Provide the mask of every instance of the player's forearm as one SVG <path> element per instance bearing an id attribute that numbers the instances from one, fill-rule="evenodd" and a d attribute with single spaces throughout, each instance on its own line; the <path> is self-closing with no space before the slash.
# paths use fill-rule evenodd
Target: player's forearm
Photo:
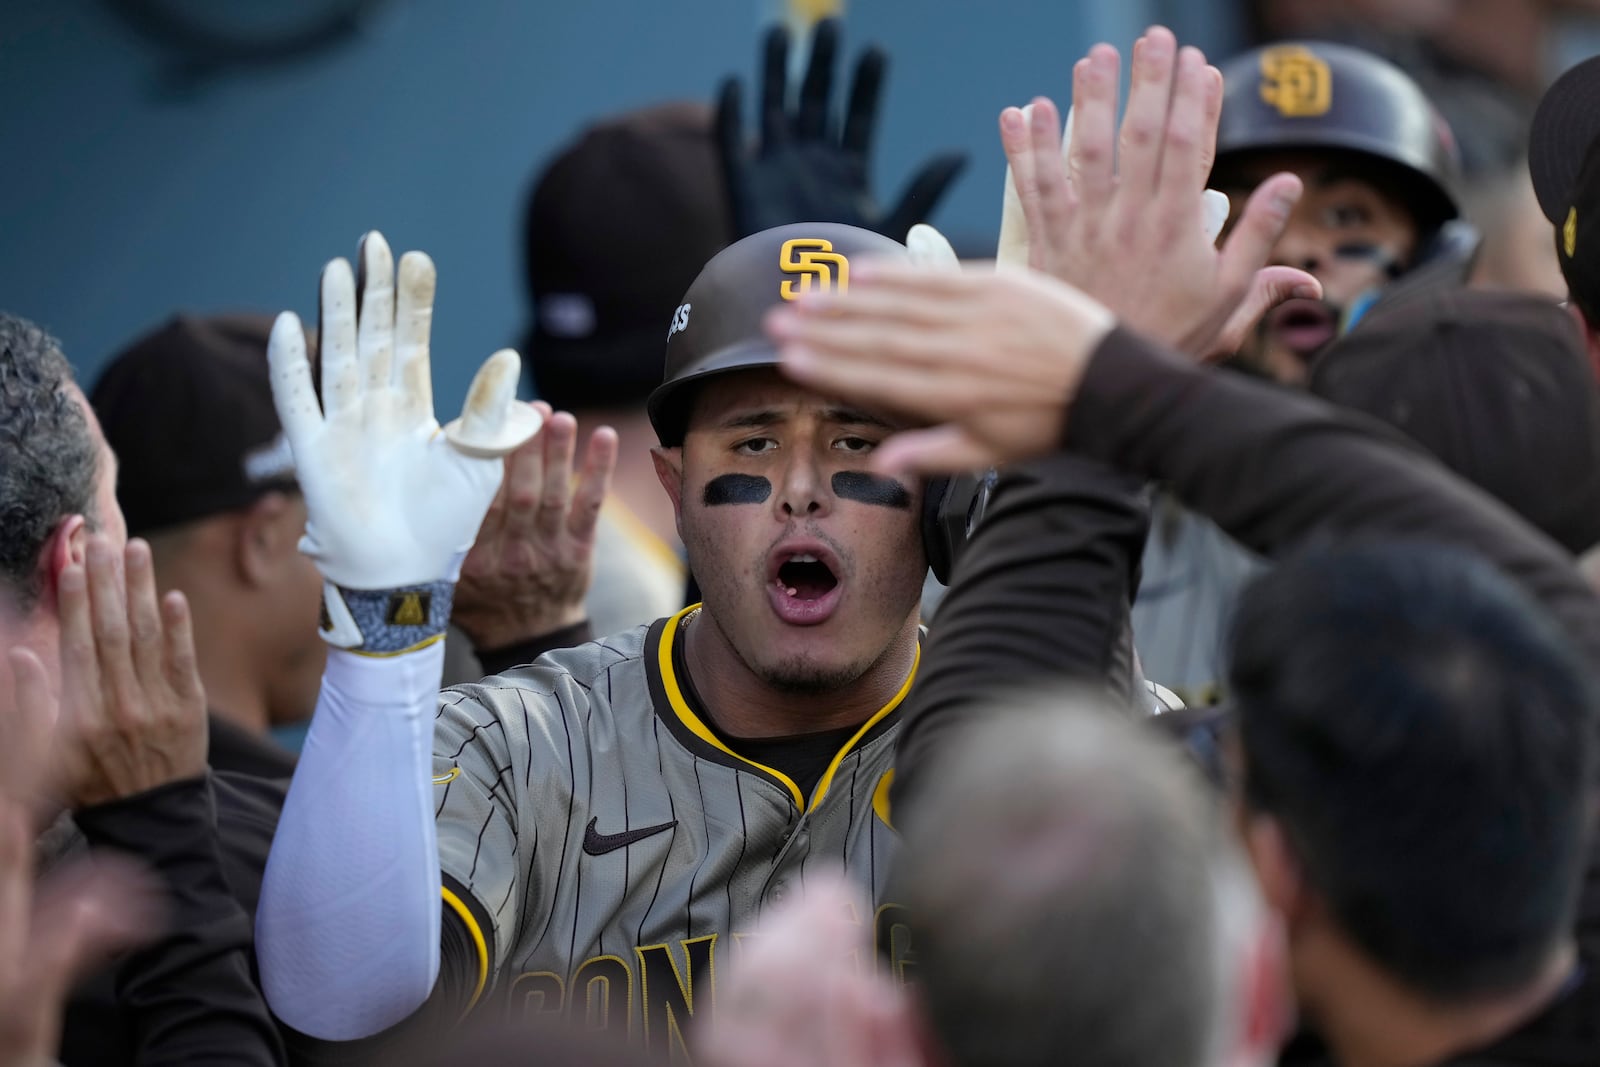
<path id="1" fill-rule="evenodd" d="M 922 670 L 909 702 L 897 757 L 896 809 L 914 793 L 920 770 L 949 733 L 1001 689 L 1053 677 L 1106 686 L 1121 700 L 1133 698 L 1128 620 L 1133 570 L 1141 555 L 1148 518 L 1140 483 L 1079 456 L 1057 455 L 1003 473 L 984 522 L 977 528 L 932 627 Z"/>
<path id="2" fill-rule="evenodd" d="M 257 947 L 266 999 L 277 1016 L 298 1031 L 325 1040 L 348 1040 L 375 1034 L 407 1017 L 426 1001 L 439 970 L 440 874 L 430 787 L 432 734 L 444 644 L 383 659 L 331 649 L 316 712 L 289 792 L 268 861 L 257 918 Z"/>
<path id="3" fill-rule="evenodd" d="M 1464 483 L 1375 422 L 1335 410 L 1314 399 L 1236 375 L 1200 370 L 1121 330 L 1107 339 L 1093 358 L 1068 417 L 1066 439 L 1072 450 L 1104 460 L 1126 471 L 1170 483 L 1184 503 L 1207 515 L 1244 545 L 1271 556 L 1318 539 L 1372 538 L 1421 540 L 1464 548 L 1486 557 L 1538 598 L 1590 654 L 1600 656 L 1600 603 L 1559 548 L 1474 487 Z"/>

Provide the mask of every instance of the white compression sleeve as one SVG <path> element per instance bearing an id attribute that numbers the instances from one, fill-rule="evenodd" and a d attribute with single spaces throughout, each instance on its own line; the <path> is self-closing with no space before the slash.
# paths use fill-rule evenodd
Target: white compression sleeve
<path id="1" fill-rule="evenodd" d="M 381 659 L 330 648 L 318 703 L 270 851 L 257 914 L 257 948 L 265 997 L 276 1016 L 298 1031 L 323 1040 L 349 1040 L 372 1035 L 400 1022 L 423 1004 L 433 987 L 440 965 L 441 881 L 430 780 L 432 737 L 444 648 L 441 640 L 421 650 Z"/>

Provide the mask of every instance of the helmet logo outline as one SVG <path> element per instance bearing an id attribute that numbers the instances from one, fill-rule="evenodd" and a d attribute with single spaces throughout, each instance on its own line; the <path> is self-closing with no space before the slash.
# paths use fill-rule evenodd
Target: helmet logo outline
<path id="1" fill-rule="evenodd" d="M 1566 258 L 1571 259 L 1575 257 L 1577 249 L 1578 225 L 1578 214 L 1577 209 L 1574 205 L 1570 209 L 1562 229 L 1563 246 Z"/>
<path id="2" fill-rule="evenodd" d="M 1332 74 L 1329 64 L 1309 49 L 1298 46 L 1284 46 L 1264 51 L 1261 58 L 1262 83 L 1259 90 L 1262 100 L 1287 118 L 1320 117 L 1332 108 Z"/>
<path id="3" fill-rule="evenodd" d="M 791 301 L 810 291 L 815 280 L 817 289 L 823 293 L 835 288 L 841 292 L 848 290 L 849 266 L 847 256 L 834 252 L 832 242 L 821 238 L 794 238 L 784 242 L 780 249 L 779 266 L 784 273 L 799 275 L 799 280 L 784 280 L 780 285 L 780 295 L 783 300 Z"/>

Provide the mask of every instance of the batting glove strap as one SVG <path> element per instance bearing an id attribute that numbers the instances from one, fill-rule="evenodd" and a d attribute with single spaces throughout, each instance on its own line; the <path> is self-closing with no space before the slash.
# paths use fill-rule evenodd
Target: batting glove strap
<path id="1" fill-rule="evenodd" d="M 442 639 L 450 618 L 454 587 L 454 582 L 439 581 L 422 584 L 377 590 L 353 590 L 325 581 L 321 627 L 322 637 L 332 646 L 368 656 L 394 656 L 424 648 Z"/>

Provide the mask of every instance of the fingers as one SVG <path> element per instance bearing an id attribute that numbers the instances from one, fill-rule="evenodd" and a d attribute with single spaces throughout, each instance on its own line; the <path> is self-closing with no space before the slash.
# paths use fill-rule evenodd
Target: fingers
<path id="1" fill-rule="evenodd" d="M 572 500 L 572 468 L 575 454 L 577 430 L 575 418 L 568 412 L 556 412 L 543 429 L 543 484 L 534 526 L 538 536 L 550 543 L 561 536 Z"/>
<path id="2" fill-rule="evenodd" d="M 1101 43 L 1074 67 L 1071 137 L 1067 146 L 1069 178 L 1079 202 L 1085 205 L 1103 205 L 1108 202 L 1116 186 L 1115 144 L 1120 72 L 1120 57 L 1116 49 Z"/>
<path id="3" fill-rule="evenodd" d="M 872 149 L 882 89 L 887 67 L 887 56 L 877 47 L 868 47 L 857 62 L 853 77 L 841 141 L 844 150 L 863 160 L 869 159 Z"/>
<path id="4" fill-rule="evenodd" d="M 131 642 L 122 571 L 118 557 L 107 538 L 97 534 L 89 537 L 86 555 L 87 580 L 94 645 L 112 716 L 120 722 L 128 715 L 138 715 L 140 689 L 131 654 Z"/>
<path id="5" fill-rule="evenodd" d="M 205 703 L 194 640 L 192 613 L 182 592 L 175 590 L 169 592 L 160 603 L 163 632 L 163 666 L 170 687 L 191 710 L 200 712 L 202 719 Z"/>
<path id="6" fill-rule="evenodd" d="M 98 709 L 90 705 L 101 693 L 100 668 L 97 657 L 86 570 L 83 564 L 74 562 L 63 568 L 57 580 L 57 600 L 61 631 L 60 664 L 63 697 L 61 711 L 77 725 L 87 716 L 98 716 Z"/>
<path id="7" fill-rule="evenodd" d="M 1314 276 L 1295 268 L 1275 266 L 1257 270 L 1245 299 L 1230 316 L 1222 331 L 1207 352 L 1198 353 L 1204 361 L 1210 362 L 1229 358 L 1236 353 L 1264 316 L 1279 304 L 1291 299 L 1321 299 L 1323 287 Z"/>
<path id="8" fill-rule="evenodd" d="M 1220 70 L 1207 64 L 1205 76 L 1203 116 L 1201 131 L 1201 152 L 1199 162 L 1199 177 L 1202 185 L 1208 180 L 1214 165 L 1224 92 L 1224 80 Z"/>
<path id="9" fill-rule="evenodd" d="M 1030 117 L 1035 104 L 1024 107 L 1008 107 L 1000 113 L 1000 148 L 1005 152 L 1006 172 L 1005 205 L 1000 212 L 1000 247 L 1004 252 L 994 256 L 1009 266 L 1018 262 L 1025 265 L 1038 211 L 1038 183 L 1034 177 L 1034 139 L 1030 133 Z"/>
<path id="10" fill-rule="evenodd" d="M 341 257 L 326 264 L 321 278 L 319 313 L 319 349 L 321 355 L 323 408 L 330 419 L 359 406 L 361 374 L 357 345 L 356 287 L 350 264 Z"/>
<path id="11" fill-rule="evenodd" d="M 1205 145 L 1208 99 L 1212 86 L 1210 70 L 1201 51 L 1185 46 L 1178 52 L 1170 110 L 1163 142 L 1160 173 L 1157 179 L 1158 194 L 1170 212 L 1180 214 L 1185 222 L 1192 214 L 1194 200 L 1204 188 L 1210 167 L 1209 160 L 1213 150 Z"/>
<path id="12" fill-rule="evenodd" d="M 1041 97 L 1034 102 L 1031 114 L 1029 133 L 1033 148 L 1038 221 L 1042 233 L 1061 239 L 1072 220 L 1074 201 L 1062 153 L 1060 116 L 1053 102 Z M 1042 243 L 1035 237 L 1031 243 L 1037 249 Z"/>
<path id="13" fill-rule="evenodd" d="M 1153 26 L 1134 47 L 1129 99 L 1120 134 L 1117 170 L 1119 187 L 1129 191 L 1135 211 L 1143 208 L 1141 201 L 1155 186 L 1160 172 L 1164 138 L 1171 97 L 1177 47 L 1175 38 L 1168 29 Z"/>
<path id="14" fill-rule="evenodd" d="M 1222 249 L 1218 272 L 1224 292 L 1234 293 L 1237 300 L 1247 291 L 1256 273 L 1268 262 L 1273 248 L 1281 236 L 1303 191 L 1302 181 L 1293 174 L 1283 173 L 1267 179 L 1252 194 Z"/>
<path id="15" fill-rule="evenodd" d="M 829 18 L 819 21 L 812 35 L 810 55 L 807 70 L 802 83 L 796 125 L 796 135 L 803 140 L 820 140 L 826 138 L 836 52 L 839 39 L 838 20 Z"/>
<path id="16" fill-rule="evenodd" d="M 305 335 L 299 318 L 293 312 L 282 312 L 275 321 L 269 338 L 268 353 L 269 371 L 275 407 L 292 450 L 303 456 L 307 441 L 322 425 L 323 417 L 317 401 L 307 357 Z M 324 373 L 328 366 L 324 356 Z"/>
<path id="17" fill-rule="evenodd" d="M 995 464 L 1000 457 L 959 426 L 947 424 L 926 429 L 904 431 L 888 438 L 875 449 L 870 463 L 873 469 L 883 474 L 928 476 L 981 469 Z"/>
<path id="18" fill-rule="evenodd" d="M 967 164 L 968 158 L 965 153 L 953 152 L 938 156 L 923 166 L 909 182 L 905 191 L 895 207 L 885 218 L 880 232 L 897 240 L 903 240 L 912 225 L 930 218 L 934 209 Z"/>
<path id="19" fill-rule="evenodd" d="M 147 691 L 166 680 L 165 638 L 149 545 L 135 538 L 129 542 L 124 554 L 126 579 L 127 618 L 133 667 L 140 686 Z"/>
<path id="20" fill-rule="evenodd" d="M 359 297 L 357 350 L 364 380 L 369 389 L 386 390 L 391 383 L 394 367 L 395 314 L 395 277 L 393 254 L 380 232 L 370 230 L 361 240 L 358 252 L 358 287 Z"/>
<path id="21" fill-rule="evenodd" d="M 34 891 L 35 906 L 30 920 L 35 936 L 31 938 L 34 987 L 41 995 L 57 998 L 84 970 L 113 953 L 133 947 L 149 936 L 159 925 L 158 889 L 144 871 L 115 855 L 97 854 L 91 862 L 80 862 L 52 874 Z"/>
<path id="22" fill-rule="evenodd" d="M 763 42 L 762 87 L 760 120 L 763 152 L 769 151 L 788 139 L 788 129 L 785 105 L 789 48 L 789 36 L 784 26 L 776 25 L 769 30 Z"/>
<path id="23" fill-rule="evenodd" d="M 720 159 L 726 176 L 736 170 L 744 155 L 745 147 L 742 112 L 742 89 L 738 78 L 731 77 L 724 80 L 720 86 L 714 123 L 714 132 Z"/>
<path id="24" fill-rule="evenodd" d="M 413 251 L 404 254 L 399 262 L 395 321 L 395 343 L 396 377 L 401 389 L 401 425 L 411 427 L 433 418 L 430 354 L 431 323 L 437 280 L 435 264 L 425 253 Z"/>
<path id="25" fill-rule="evenodd" d="M 591 434 L 585 452 L 583 467 L 572 503 L 569 531 L 575 540 L 583 544 L 592 545 L 599 516 L 605 500 L 609 494 L 619 450 L 619 437 L 613 428 L 601 426 Z"/>
<path id="26" fill-rule="evenodd" d="M 486 360 L 472 381 L 462 412 L 459 432 L 463 443 L 486 443 L 498 440 L 505 425 L 509 408 L 514 400 L 517 382 L 520 375 L 520 359 L 515 351 L 503 348 Z"/>

